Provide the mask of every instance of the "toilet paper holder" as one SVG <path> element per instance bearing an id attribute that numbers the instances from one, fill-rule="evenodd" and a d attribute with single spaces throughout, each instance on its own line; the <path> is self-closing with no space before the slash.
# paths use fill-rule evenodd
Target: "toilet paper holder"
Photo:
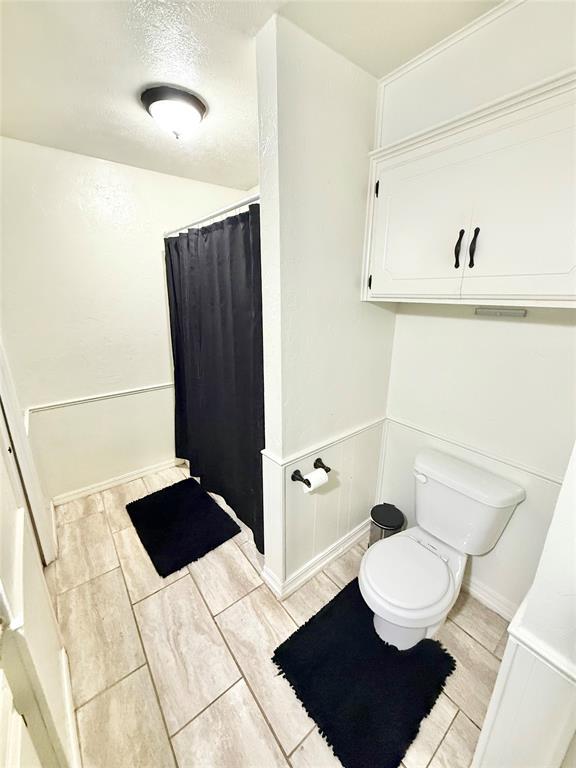
<path id="1" fill-rule="evenodd" d="M 299 469 L 296 469 L 291 476 L 291 480 L 296 482 L 300 482 L 304 483 L 308 487 L 312 486 L 311 485 L 310 481 L 304 477 Z M 320 457 L 315 459 L 313 465 L 315 469 L 323 469 L 327 473 L 331 472 L 331 468 L 325 465 Z"/>

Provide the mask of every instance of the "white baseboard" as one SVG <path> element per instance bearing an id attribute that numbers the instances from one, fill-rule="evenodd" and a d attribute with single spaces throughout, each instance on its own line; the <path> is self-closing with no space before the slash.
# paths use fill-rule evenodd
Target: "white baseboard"
<path id="1" fill-rule="evenodd" d="M 187 462 L 174 458 L 154 465 L 143 468 L 94 484 L 55 496 L 52 501 L 54 505 L 58 505 L 72 501 L 107 489 L 139 478 L 144 475 L 181 465 L 187 465 Z"/>
<path id="2" fill-rule="evenodd" d="M 278 599 L 282 599 L 282 583 L 276 575 L 264 565 L 263 570 L 262 568 L 261 576 L 264 582 Z"/>
<path id="3" fill-rule="evenodd" d="M 514 603 L 472 577 L 465 577 L 463 581 L 462 588 L 481 603 L 495 612 L 510 622 L 519 607 Z"/>
<path id="4" fill-rule="evenodd" d="M 278 599 L 282 600 L 286 598 L 323 569 L 330 563 L 355 544 L 368 532 L 370 524 L 370 518 L 362 523 L 309 561 L 291 576 L 282 582 L 277 576 L 265 567 L 262 573 L 262 578 Z"/>

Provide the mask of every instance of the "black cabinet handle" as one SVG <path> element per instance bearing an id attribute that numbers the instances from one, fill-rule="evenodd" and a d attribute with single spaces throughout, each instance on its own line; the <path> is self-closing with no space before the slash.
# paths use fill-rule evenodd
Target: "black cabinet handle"
<path id="1" fill-rule="evenodd" d="M 474 230 L 474 234 L 471 242 L 469 248 L 469 268 L 474 268 L 474 257 L 476 249 L 477 243 L 477 239 L 481 229 L 477 226 Z"/>
<path id="2" fill-rule="evenodd" d="M 459 236 L 457 241 L 455 245 L 454 251 L 455 259 L 454 268 L 457 269 L 460 267 L 460 263 L 459 259 L 462 241 L 465 232 L 464 228 L 459 231 Z"/>

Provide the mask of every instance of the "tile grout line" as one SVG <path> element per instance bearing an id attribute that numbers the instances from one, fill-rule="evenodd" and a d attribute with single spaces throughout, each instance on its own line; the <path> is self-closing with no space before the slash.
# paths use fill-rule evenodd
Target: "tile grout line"
<path id="1" fill-rule="evenodd" d="M 85 767 L 84 752 L 82 746 L 82 742 L 80 732 L 79 722 L 78 715 L 78 710 L 74 708 L 74 719 L 77 737 L 78 743 L 78 749 L 80 757 L 80 768 Z"/>
<path id="2" fill-rule="evenodd" d="M 477 723 L 475 719 L 463 709 L 461 705 L 459 704 L 443 689 L 444 695 L 453 703 L 457 710 L 462 712 L 462 714 L 480 730 L 482 730 L 483 724 L 485 718 L 486 712 L 482 720 L 482 723 Z M 475 642 L 477 642 L 474 638 L 463 630 L 462 631 Z M 488 653 L 489 653 L 479 642 L 478 644 Z M 446 647 L 447 652 L 452 655 L 451 651 Z M 500 665 L 500 660 L 495 657 L 494 658 Z M 452 619 L 446 619 L 445 624 Z M 493 687 L 490 696 L 492 695 Z M 455 660 L 458 665 L 459 662 Z"/>
<path id="3" fill-rule="evenodd" d="M 236 542 L 232 539 L 242 555 L 246 560 L 250 566 L 255 572 L 262 582 L 261 573 L 254 565 L 243 551 L 241 545 Z M 247 544 L 251 542 L 248 540 L 242 543 Z"/>
<path id="4" fill-rule="evenodd" d="M 480 730 L 482 730 L 483 725 L 476 722 L 456 701 L 448 695 L 444 689 L 442 692 L 457 709 L 461 713 Z"/>
<path id="5" fill-rule="evenodd" d="M 182 574 L 177 578 L 167 584 L 165 584 L 152 592 L 134 601 L 132 601 L 129 590 L 128 593 L 132 606 L 138 605 L 149 598 L 157 594 L 173 584 L 177 583 L 188 575 L 189 575 L 187 569 L 186 572 Z M 163 578 L 169 578 L 168 576 Z"/>
<path id="6" fill-rule="evenodd" d="M 344 587 L 348 585 L 346 583 L 343 587 L 337 583 L 336 583 L 335 579 L 328 574 L 325 570 L 320 571 L 340 590 L 344 589 Z M 356 578 L 358 577 L 353 577 Z"/>
<path id="7" fill-rule="evenodd" d="M 458 714 L 462 710 L 453 702 L 456 706 L 456 710 L 447 727 L 438 745 L 431 756 L 429 760 L 424 768 L 428 768 L 432 763 L 437 753 L 444 742 Z M 443 692 L 445 696 L 446 695 L 444 690 Z M 448 700 L 452 701 L 451 699 Z"/>
<path id="8" fill-rule="evenodd" d="M 237 546 L 242 556 L 247 562 L 256 575 L 259 580 L 259 584 L 258 584 L 243 595 L 238 598 L 231 603 L 215 613 L 213 613 L 211 608 L 206 604 L 212 617 L 214 618 L 246 597 L 264 584 L 260 573 L 257 571 L 238 545 Z M 193 578 L 193 571 L 191 568 L 192 563 L 191 563 L 184 567 Z M 201 593 L 201 590 L 195 579 L 193 579 L 195 584 Z M 195 563 L 202 559 L 200 557 Z M 224 544 L 228 542 L 223 542 Z"/>
<path id="9" fill-rule="evenodd" d="M 123 675 L 117 680 L 107 686 L 93 695 L 89 699 L 74 707 L 75 713 L 76 713 L 83 708 L 108 691 L 119 683 L 122 682 L 139 670 L 148 665 L 144 662 L 138 666 L 134 669 Z"/>
<path id="10" fill-rule="evenodd" d="M 104 503 L 102 499 L 102 508 L 87 514 L 82 514 L 75 518 L 71 520 L 61 521 L 58 520 L 58 514 L 55 510 L 55 521 L 57 529 L 64 528 L 67 526 L 78 522 L 78 521 L 87 519 L 97 514 L 100 514 L 104 512 Z M 55 508 L 56 510 L 59 508 Z"/>
<path id="11" fill-rule="evenodd" d="M 238 669 L 252 697 L 280 750 L 288 765 L 290 765 L 288 756 L 281 743 L 260 702 L 248 680 L 240 663 L 233 652 L 221 628 L 213 616 L 212 619 L 217 628 L 220 635 L 226 647 Z M 191 573 L 190 575 L 208 611 L 209 611 L 205 598 Z M 258 589 L 266 585 L 263 583 Z"/>
<path id="12" fill-rule="evenodd" d="M 73 591 L 74 590 L 84 586 L 101 577 L 121 568 L 119 563 L 112 568 L 103 572 L 93 576 L 85 581 L 81 582 L 73 587 L 70 587 L 60 592 L 56 592 L 55 597 L 57 599 Z"/>
<path id="13" fill-rule="evenodd" d="M 252 588 L 242 596 L 238 598 L 224 608 L 220 610 L 216 613 L 211 613 L 212 618 L 216 619 L 215 618 L 223 613 L 230 608 L 235 605 L 246 597 L 251 594 L 262 586 L 263 586 L 262 580 L 261 583 Z M 190 575 L 193 576 L 193 575 L 190 571 Z"/>
<path id="14" fill-rule="evenodd" d="M 164 728 L 170 748 L 171 753 L 173 757 L 175 766 L 179 765 L 171 739 L 165 716 L 161 704 L 156 684 L 150 666 L 147 652 L 143 642 L 141 633 L 134 609 L 134 607 L 130 601 L 130 597 L 124 572 L 120 564 L 121 573 L 133 620 L 135 624 L 145 661 L 146 666 L 155 696 Z M 108 527 L 118 559 L 120 560 L 117 552 L 116 543 L 110 526 L 110 522 L 107 517 Z"/>
<path id="15" fill-rule="evenodd" d="M 259 577 L 261 581 L 263 581 L 262 576 L 262 567 L 259 566 L 258 568 L 254 565 L 243 550 L 242 546 L 251 542 L 247 540 L 241 544 L 235 541 L 234 542 L 239 551 Z"/>
<path id="16" fill-rule="evenodd" d="M 189 720 L 177 729 L 170 737 L 170 739 L 174 739 L 179 734 L 206 711 L 214 704 L 239 683 L 244 680 L 240 669 L 238 669 L 240 676 L 223 691 L 216 696 L 211 702 L 204 707 Z"/>
<path id="17" fill-rule="evenodd" d="M 501 663 L 501 659 L 495 655 L 495 651 L 503 637 L 508 631 L 507 627 L 499 638 L 494 649 L 495 650 L 491 650 L 485 645 L 476 637 L 458 623 L 455 618 L 448 615 L 445 621 L 451 621 L 463 632 L 470 638 L 479 645 L 499 662 Z"/>
<path id="18" fill-rule="evenodd" d="M 313 721 L 314 725 L 313 726 L 290 752 L 288 756 L 289 761 L 291 758 L 307 739 L 314 731 L 318 727 L 315 721 Z"/>
<path id="19" fill-rule="evenodd" d="M 295 623 L 297 625 L 298 629 L 302 627 L 304 625 L 300 623 L 295 616 L 293 616 L 288 607 L 283 605 L 283 606 L 292 619 Z M 287 599 L 292 596 L 291 595 L 286 598 Z M 294 594 L 296 593 L 291 593 Z"/>

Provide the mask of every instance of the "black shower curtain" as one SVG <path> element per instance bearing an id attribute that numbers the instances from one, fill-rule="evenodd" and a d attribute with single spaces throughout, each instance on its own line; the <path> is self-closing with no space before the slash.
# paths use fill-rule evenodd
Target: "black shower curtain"
<path id="1" fill-rule="evenodd" d="M 203 488 L 223 495 L 240 519 L 252 529 L 257 548 L 263 553 L 262 473 L 260 452 L 264 446 L 264 414 L 259 205 L 251 205 L 247 211 L 203 228 L 195 229 L 165 240 L 166 265 L 175 384 L 175 424 L 176 456 L 189 460 L 191 475 L 200 476 Z"/>

